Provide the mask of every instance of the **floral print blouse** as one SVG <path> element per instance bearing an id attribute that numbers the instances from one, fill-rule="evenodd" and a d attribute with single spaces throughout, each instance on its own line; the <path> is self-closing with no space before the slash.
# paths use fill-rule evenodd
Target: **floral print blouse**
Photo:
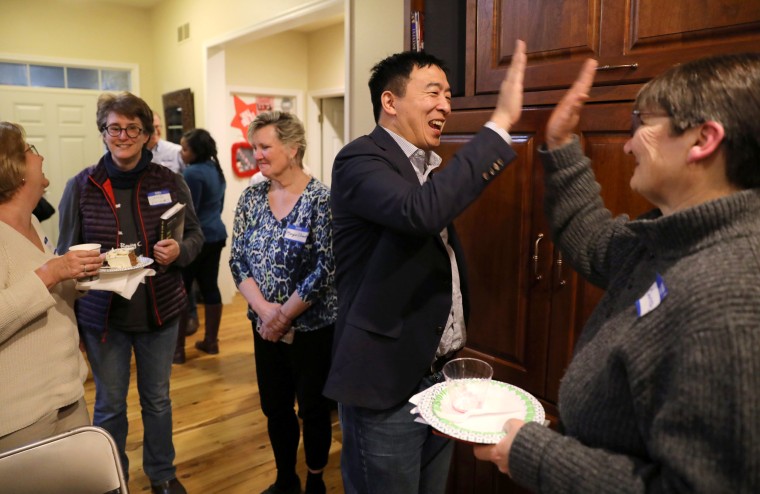
<path id="1" fill-rule="evenodd" d="M 337 314 L 337 294 L 335 286 L 335 265 L 332 247 L 332 218 L 329 201 L 330 195 L 328 187 L 312 178 L 293 208 L 281 221 L 276 219 L 269 206 L 268 195 L 271 182 L 267 180 L 247 188 L 240 197 L 234 219 L 230 259 L 230 266 L 236 286 L 248 278 L 253 279 L 267 301 L 283 304 L 295 290 L 304 302 L 311 302 L 311 306 L 293 321 L 293 328 L 297 331 L 306 331 L 319 329 L 335 322 Z M 249 306 L 248 316 L 258 327 L 261 321 Z"/>

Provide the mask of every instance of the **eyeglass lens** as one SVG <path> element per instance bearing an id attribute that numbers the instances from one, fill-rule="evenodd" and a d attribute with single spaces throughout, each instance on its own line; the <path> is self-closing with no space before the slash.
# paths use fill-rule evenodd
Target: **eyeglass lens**
<path id="1" fill-rule="evenodd" d="M 27 151 L 31 151 L 33 154 L 38 156 L 40 155 L 38 151 L 34 145 L 30 144 L 29 143 Z"/>
<path id="2" fill-rule="evenodd" d="M 128 137 L 135 138 L 139 136 L 143 129 L 136 125 L 128 125 L 125 129 L 117 125 L 110 125 L 105 127 L 105 129 L 110 136 L 115 137 L 120 136 L 121 132 L 125 131 Z"/>
<path id="3" fill-rule="evenodd" d="M 671 115 L 667 113 L 663 112 L 643 112 L 638 110 L 634 110 L 631 114 L 631 136 L 633 136 L 640 126 L 643 124 L 642 117 L 647 115 L 657 117 L 671 117 Z"/>
<path id="4" fill-rule="evenodd" d="M 631 127 L 630 134 L 632 137 L 641 125 L 642 125 L 641 114 L 639 111 L 632 111 L 631 118 Z"/>

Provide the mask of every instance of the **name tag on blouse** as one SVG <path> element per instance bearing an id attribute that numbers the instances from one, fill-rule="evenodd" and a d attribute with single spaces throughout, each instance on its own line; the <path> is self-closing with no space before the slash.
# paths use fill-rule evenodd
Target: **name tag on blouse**
<path id="1" fill-rule="evenodd" d="M 169 204 L 171 203 L 171 196 L 169 190 L 164 190 L 154 191 L 147 194 L 150 206 L 155 206 Z"/>
<path id="2" fill-rule="evenodd" d="M 641 317 L 658 307 L 663 299 L 667 296 L 668 292 L 663 280 L 658 273 L 656 276 L 656 281 L 652 284 L 643 297 L 640 298 L 636 303 L 636 307 L 638 316 Z"/>
<path id="3" fill-rule="evenodd" d="M 285 239 L 299 243 L 305 243 L 307 239 L 309 231 L 307 227 L 301 227 L 290 224 L 287 228 L 285 234 Z"/>

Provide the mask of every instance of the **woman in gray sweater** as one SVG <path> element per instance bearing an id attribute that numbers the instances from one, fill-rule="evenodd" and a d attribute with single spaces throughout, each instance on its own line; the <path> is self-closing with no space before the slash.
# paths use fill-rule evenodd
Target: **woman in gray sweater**
<path id="1" fill-rule="evenodd" d="M 624 149 L 635 156 L 637 165 L 629 185 L 658 208 L 636 220 L 613 216 L 604 208 L 590 163 L 572 132 L 593 80 L 595 61 L 587 61 L 578 80 L 555 110 L 547 126 L 547 145 L 542 154 L 546 175 L 546 209 L 556 241 L 579 274 L 607 291 L 584 329 L 560 388 L 559 405 L 563 434 L 537 424 L 511 420 L 505 426 L 508 435 L 497 445 L 476 447 L 475 455 L 494 462 L 517 482 L 536 491 L 552 493 L 697 492 L 760 493 L 760 117 L 760 53 L 716 57 L 680 64 L 645 85 L 634 104 L 632 135 Z"/>

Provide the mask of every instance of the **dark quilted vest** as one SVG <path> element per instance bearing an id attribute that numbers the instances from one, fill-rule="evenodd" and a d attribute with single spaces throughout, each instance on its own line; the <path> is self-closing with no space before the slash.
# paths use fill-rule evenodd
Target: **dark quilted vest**
<path id="1" fill-rule="evenodd" d="M 116 213 L 111 185 L 102 162 L 79 173 L 76 179 L 80 197 L 79 211 L 82 228 L 83 243 L 101 243 L 103 250 L 120 246 L 118 218 Z M 153 244 L 157 241 L 161 214 L 178 200 L 177 189 L 174 174 L 171 170 L 151 163 L 138 180 L 134 189 L 135 221 L 142 244 L 142 255 L 152 257 Z M 145 278 L 153 322 L 160 327 L 178 316 L 186 304 L 186 296 L 180 269 L 173 267 L 162 269 L 156 266 L 156 276 Z M 106 291 L 92 290 L 76 302 L 76 314 L 80 329 L 97 332 L 107 330 L 108 315 L 113 293 Z M 165 189 L 170 191 L 171 202 L 161 206 L 149 206 L 147 192 Z"/>

